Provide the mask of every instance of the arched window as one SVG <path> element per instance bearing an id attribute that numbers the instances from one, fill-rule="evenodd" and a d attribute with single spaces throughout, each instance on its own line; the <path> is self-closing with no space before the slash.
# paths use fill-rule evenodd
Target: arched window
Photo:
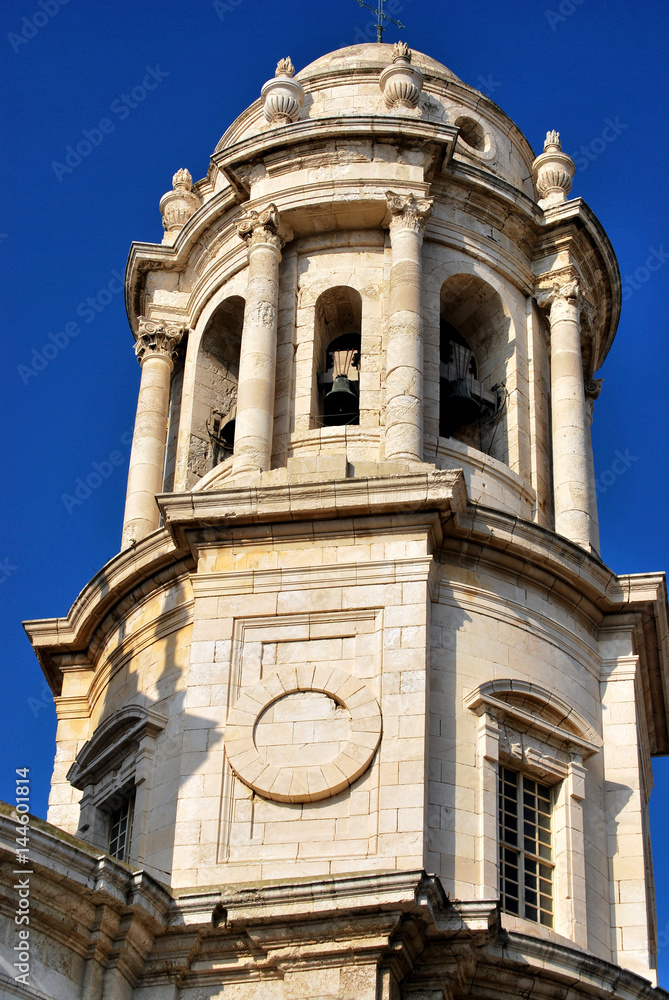
<path id="1" fill-rule="evenodd" d="M 203 335 L 198 352 L 188 462 L 189 485 L 191 485 L 222 461 L 232 455 L 238 384 L 240 351 L 245 302 L 241 296 L 232 296 L 221 302 L 210 318 Z"/>
<path id="2" fill-rule="evenodd" d="M 316 426 L 339 426 L 359 423 L 359 378 L 361 366 L 361 333 L 362 299 L 356 290 L 347 286 L 336 286 L 321 294 L 316 303 L 314 333 L 315 389 L 312 412 Z"/>
<path id="3" fill-rule="evenodd" d="M 451 277 L 442 286 L 440 300 L 440 436 L 453 438 L 504 461 L 507 457 L 504 402 L 505 398 L 506 361 L 509 355 L 508 343 L 510 322 L 498 293 L 482 279 L 475 275 L 459 274 Z"/>

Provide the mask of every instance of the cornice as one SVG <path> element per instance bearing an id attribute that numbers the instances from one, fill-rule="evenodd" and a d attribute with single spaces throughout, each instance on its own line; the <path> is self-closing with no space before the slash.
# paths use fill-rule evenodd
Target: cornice
<path id="1" fill-rule="evenodd" d="M 436 143 L 444 148 L 444 160 L 448 160 L 452 154 L 459 130 L 456 126 L 427 121 L 402 115 L 382 114 L 335 116 L 302 120 L 287 127 L 279 127 L 247 138 L 215 152 L 211 160 L 219 170 L 226 170 L 266 155 L 274 149 L 289 149 L 297 145 L 332 138 L 340 142 L 361 137 L 377 139 L 390 139 L 395 142 L 412 141 Z"/>
<path id="2" fill-rule="evenodd" d="M 23 625 L 54 694 L 61 694 L 61 673 L 51 656 L 55 653 L 73 653 L 85 650 L 97 626 L 103 621 L 110 609 L 138 584 L 184 556 L 185 552 L 178 552 L 171 537 L 165 529 L 158 529 L 137 545 L 125 550 L 114 557 L 94 576 L 78 595 L 66 617 L 25 621 Z"/>
<path id="3" fill-rule="evenodd" d="M 561 250 L 569 255 L 570 261 L 579 271 L 583 280 L 585 297 L 597 311 L 589 369 L 590 378 L 603 363 L 613 342 L 619 320 L 622 300 L 622 288 L 618 263 L 612 246 L 599 220 L 582 198 L 574 198 L 550 209 L 544 213 L 543 221 L 536 234 L 533 259 L 533 269 L 539 286 L 549 281 L 553 272 L 541 269 L 541 263 Z M 591 299 L 596 289 L 597 301 Z M 602 287 L 607 294 L 602 298 Z M 591 254 L 592 249 L 595 253 L 594 261 Z"/>
<path id="4" fill-rule="evenodd" d="M 166 526 L 110 561 L 81 592 L 66 618 L 26 622 L 25 627 L 54 692 L 59 694 L 62 674 L 74 654 L 89 654 L 98 632 L 117 620 L 109 611 L 122 605 L 141 583 L 143 595 L 166 584 L 203 544 L 213 543 L 231 528 L 258 525 L 322 522 L 348 518 L 374 518 L 376 531 L 386 519 L 413 517 L 422 524 L 431 513 L 439 515 L 432 534 L 442 554 L 474 559 L 512 574 L 514 578 L 533 581 L 599 627 L 608 616 L 633 615 L 644 627 L 639 633 L 648 651 L 649 672 L 667 693 L 667 633 L 666 586 L 661 575 L 619 578 L 596 557 L 555 532 L 500 511 L 469 503 L 461 470 L 439 471 L 423 467 L 418 471 L 379 477 L 277 485 L 232 485 L 219 491 L 161 495 L 157 499 Z M 658 753 L 666 740 L 665 713 L 662 707 L 656 724 Z M 248 590 L 252 580 L 240 577 L 239 584 Z M 370 565 L 366 573 L 373 576 L 377 569 Z"/>

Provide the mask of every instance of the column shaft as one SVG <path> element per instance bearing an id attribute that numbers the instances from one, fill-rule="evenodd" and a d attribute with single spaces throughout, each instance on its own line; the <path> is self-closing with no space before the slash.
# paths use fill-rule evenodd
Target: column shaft
<path id="1" fill-rule="evenodd" d="M 130 460 L 123 529 L 122 550 L 143 538 L 159 527 L 159 512 L 154 498 L 162 489 L 170 392 L 170 379 L 177 347 L 184 332 L 179 328 L 169 329 L 142 319 L 136 349 L 142 371 Z"/>
<path id="2" fill-rule="evenodd" d="M 282 241 L 276 231 L 278 224 L 278 214 L 273 205 L 263 213 L 253 212 L 238 223 L 238 230 L 248 243 L 249 269 L 246 304 L 241 345 L 233 467 L 234 473 L 242 473 L 269 470 L 271 462 L 276 366 L 279 269 Z"/>
<path id="3" fill-rule="evenodd" d="M 550 312 L 551 344 L 551 401 L 555 530 L 590 551 L 596 548 L 595 531 L 591 508 L 589 421 L 585 396 L 580 330 L 580 312 L 577 282 L 570 283 L 554 290 Z"/>
<path id="4" fill-rule="evenodd" d="M 392 258 L 391 268 L 387 349 L 385 431 L 385 458 L 418 461 L 423 460 L 423 355 L 421 301 L 422 285 L 422 245 L 425 220 L 429 213 L 431 202 L 425 199 L 403 198 L 388 191 L 387 198 L 391 214 L 390 231 Z"/>

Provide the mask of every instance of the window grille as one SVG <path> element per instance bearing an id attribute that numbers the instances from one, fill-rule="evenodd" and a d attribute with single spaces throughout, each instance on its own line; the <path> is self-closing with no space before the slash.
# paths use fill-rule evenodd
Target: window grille
<path id="1" fill-rule="evenodd" d="M 548 927 L 553 927 L 553 873 L 554 869 L 551 825 L 552 821 L 553 799 L 551 788 L 523 774 L 501 766 L 499 784 L 499 857 L 501 906 L 505 912 L 529 919 Z"/>
<path id="2" fill-rule="evenodd" d="M 111 812 L 109 822 L 109 854 L 120 861 L 128 861 L 129 854 L 132 826 L 134 798 L 125 798 L 119 806 Z"/>

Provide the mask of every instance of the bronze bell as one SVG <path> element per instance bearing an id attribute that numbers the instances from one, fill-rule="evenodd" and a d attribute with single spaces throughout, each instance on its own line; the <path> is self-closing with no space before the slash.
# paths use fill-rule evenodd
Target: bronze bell
<path id="1" fill-rule="evenodd" d="M 449 422 L 453 430 L 469 424 L 480 418 L 481 410 L 480 404 L 472 397 L 465 379 L 457 379 L 449 383 L 449 392 L 447 401 Z"/>
<path id="2" fill-rule="evenodd" d="M 324 426 L 336 426 L 357 422 L 359 415 L 359 403 L 357 394 L 350 379 L 345 375 L 340 374 L 334 378 L 331 390 L 326 395 L 324 401 Z"/>
<path id="3" fill-rule="evenodd" d="M 227 450 L 232 451 L 234 446 L 235 428 L 235 417 L 222 427 L 220 434 L 221 440 Z"/>

